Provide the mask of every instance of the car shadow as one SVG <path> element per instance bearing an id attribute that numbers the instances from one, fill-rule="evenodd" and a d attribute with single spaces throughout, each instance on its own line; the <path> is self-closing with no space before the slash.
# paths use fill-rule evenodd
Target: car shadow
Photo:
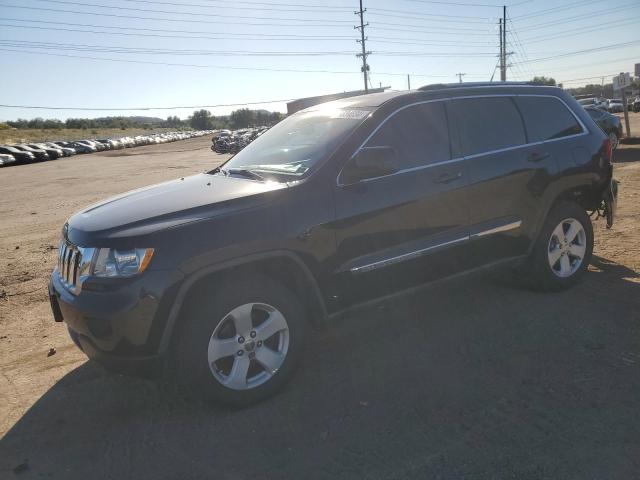
<path id="1" fill-rule="evenodd" d="M 483 278 L 453 282 L 358 311 L 320 331 L 310 343 L 297 375 L 280 395 L 245 410 L 232 410 L 202 404 L 173 389 L 142 380 L 109 374 L 90 361 L 64 376 L 23 415 L 0 443 L 0 475 L 4 478 L 137 478 L 172 479 L 209 478 L 461 478 L 531 478 L 594 477 L 631 478 L 638 471 L 639 451 L 628 442 L 640 437 L 638 410 L 640 352 L 637 347 L 640 288 L 637 271 L 596 256 L 593 270 L 583 283 L 566 292 L 541 295 Z"/>

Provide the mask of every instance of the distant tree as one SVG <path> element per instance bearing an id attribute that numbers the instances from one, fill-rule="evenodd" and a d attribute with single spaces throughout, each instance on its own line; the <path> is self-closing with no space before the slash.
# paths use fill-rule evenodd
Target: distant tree
<path id="1" fill-rule="evenodd" d="M 44 120 L 42 124 L 42 128 L 49 129 L 61 129 L 64 127 L 64 123 L 61 121 L 57 119 L 46 119 L 48 120 Z"/>
<path id="2" fill-rule="evenodd" d="M 203 130 L 212 129 L 213 121 L 212 113 L 206 110 L 202 109 L 203 110 L 194 111 L 192 116 L 190 117 L 189 122 L 192 128 L 199 130 Z"/>
<path id="3" fill-rule="evenodd" d="M 241 128 L 245 128 L 256 124 L 257 116 L 255 110 L 251 110 L 246 108 L 233 111 L 230 116 L 231 125 L 237 129 Z"/>
<path id="4" fill-rule="evenodd" d="M 539 76 L 535 76 L 532 81 L 532 83 L 539 85 L 554 86 L 556 86 L 556 81 L 555 79 L 551 77 Z"/>
<path id="5" fill-rule="evenodd" d="M 167 128 L 177 128 L 182 126 L 182 122 L 178 116 L 169 116 L 164 123 Z"/>

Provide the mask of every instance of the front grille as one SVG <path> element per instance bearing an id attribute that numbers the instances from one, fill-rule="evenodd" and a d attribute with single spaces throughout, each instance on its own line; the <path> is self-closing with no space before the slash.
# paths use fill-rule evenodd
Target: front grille
<path id="1" fill-rule="evenodd" d="M 68 289 L 74 293 L 78 293 L 80 285 L 81 268 L 84 264 L 83 259 L 83 250 L 63 240 L 62 240 L 60 244 L 58 262 L 58 272 L 63 283 Z"/>

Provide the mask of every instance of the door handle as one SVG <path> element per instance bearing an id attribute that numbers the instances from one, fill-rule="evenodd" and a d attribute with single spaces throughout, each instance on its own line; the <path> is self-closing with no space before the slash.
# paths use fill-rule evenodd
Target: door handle
<path id="1" fill-rule="evenodd" d="M 462 178 L 463 175 L 462 172 L 458 172 L 454 173 L 444 173 L 442 174 L 433 181 L 436 183 L 443 184 L 447 184 Z"/>
<path id="2" fill-rule="evenodd" d="M 536 163 L 547 159 L 551 156 L 549 153 L 543 152 L 545 153 L 538 152 L 534 152 L 527 157 L 527 161 L 529 162 Z"/>

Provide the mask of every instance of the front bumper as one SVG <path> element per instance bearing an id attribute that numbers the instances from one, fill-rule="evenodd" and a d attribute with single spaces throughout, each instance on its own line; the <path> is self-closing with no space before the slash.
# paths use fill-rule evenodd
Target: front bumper
<path id="1" fill-rule="evenodd" d="M 98 283 L 99 288 L 87 288 L 87 283 L 79 295 L 74 295 L 65 288 L 56 269 L 53 273 L 49 285 L 49 296 L 52 310 L 55 321 L 66 323 L 72 340 L 89 358 L 97 361 L 107 368 L 121 373 L 146 376 L 151 376 L 161 372 L 163 365 L 163 356 L 158 350 L 159 341 L 165 324 L 167 307 L 171 302 L 165 301 L 171 292 L 171 283 L 166 272 L 146 272 L 140 278 L 128 281 Z"/>

